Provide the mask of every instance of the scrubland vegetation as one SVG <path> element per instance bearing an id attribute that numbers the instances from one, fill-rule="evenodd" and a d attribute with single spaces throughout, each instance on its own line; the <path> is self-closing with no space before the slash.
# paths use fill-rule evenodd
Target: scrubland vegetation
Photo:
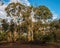
<path id="1" fill-rule="evenodd" d="M 53 15 L 49 9 L 50 8 L 45 7 L 47 6 L 42 6 L 42 5 L 38 7 L 26 6 L 23 5 L 19 3 L 10 3 L 5 9 L 6 12 L 8 17 L 14 18 L 10 20 L 10 22 L 7 21 L 9 20 L 4 19 L 0 22 L 2 23 L 1 26 L 3 27 L 0 27 L 1 28 L 3 29 L 0 29 L 1 30 L 0 35 L 0 42 L 6 41 L 7 42 L 13 42 L 20 41 L 18 42 L 29 43 L 29 42 L 33 43 L 31 42 L 36 43 L 34 42 L 40 43 L 44 43 L 42 44 L 49 42 L 60 42 L 60 19 L 54 20 L 52 19 Z"/>

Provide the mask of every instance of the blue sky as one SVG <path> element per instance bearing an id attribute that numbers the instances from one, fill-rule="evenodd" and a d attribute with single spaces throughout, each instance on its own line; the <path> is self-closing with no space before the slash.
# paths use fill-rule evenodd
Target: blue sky
<path id="1" fill-rule="evenodd" d="M 60 17 L 60 0 L 28 0 L 32 6 L 37 6 L 44 5 L 48 7 L 53 13 L 54 11 L 56 15 L 57 13 L 59 19 Z M 8 3 L 10 1 L 8 0 L 3 0 L 4 3 Z"/>
<path id="2" fill-rule="evenodd" d="M 60 0 L 29 0 L 30 4 L 34 6 L 38 6 L 43 5 L 47 6 L 49 9 L 59 15 L 58 16 L 59 18 L 60 14 Z"/>

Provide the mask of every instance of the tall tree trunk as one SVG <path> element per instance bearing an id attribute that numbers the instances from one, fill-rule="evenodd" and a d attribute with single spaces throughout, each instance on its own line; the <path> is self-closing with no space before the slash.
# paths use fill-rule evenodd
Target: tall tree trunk
<path id="1" fill-rule="evenodd" d="M 30 25 L 29 23 L 28 30 L 28 41 L 33 41 L 33 24 L 32 21 Z"/>
<path id="2" fill-rule="evenodd" d="M 13 37 L 14 43 L 16 41 L 18 37 L 17 27 L 16 25 L 13 33 Z"/>
<path id="3" fill-rule="evenodd" d="M 28 42 L 32 41 L 31 40 L 31 35 L 30 26 L 28 26 Z"/>
<path id="4" fill-rule="evenodd" d="M 11 31 L 7 31 L 7 40 L 8 42 L 12 42 L 12 32 Z"/>
<path id="5" fill-rule="evenodd" d="M 33 37 L 33 22 L 30 23 L 32 23 L 31 26 L 31 40 L 33 41 L 34 40 Z"/>
<path id="6" fill-rule="evenodd" d="M 16 41 L 18 37 L 18 34 L 15 30 L 13 34 L 14 34 L 14 43 Z"/>

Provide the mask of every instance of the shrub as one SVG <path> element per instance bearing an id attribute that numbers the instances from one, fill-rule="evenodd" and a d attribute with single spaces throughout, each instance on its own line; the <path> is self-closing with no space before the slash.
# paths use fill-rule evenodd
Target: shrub
<path id="1" fill-rule="evenodd" d="M 52 33 L 45 34 L 45 35 L 41 32 L 35 32 L 34 35 L 34 41 L 42 43 L 50 42 L 54 41 L 54 34 Z"/>
<path id="2" fill-rule="evenodd" d="M 7 36 L 6 32 L 0 32 L 0 41 L 2 41 L 7 40 Z"/>
<path id="3" fill-rule="evenodd" d="M 24 33 L 20 35 L 20 40 L 22 40 L 24 42 L 28 41 L 27 40 L 27 34 Z"/>

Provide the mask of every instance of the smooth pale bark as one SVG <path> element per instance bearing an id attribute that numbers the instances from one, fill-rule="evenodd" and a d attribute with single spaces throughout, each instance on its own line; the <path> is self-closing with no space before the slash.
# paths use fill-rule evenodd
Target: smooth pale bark
<path id="1" fill-rule="evenodd" d="M 31 27 L 29 25 L 28 27 L 28 41 L 33 41 L 33 31 Z"/>
<path id="2" fill-rule="evenodd" d="M 33 37 L 33 21 L 32 23 L 31 26 L 32 24 L 31 31 L 31 40 L 33 41 L 34 40 Z"/>
<path id="3" fill-rule="evenodd" d="M 15 42 L 18 38 L 18 34 L 15 30 L 13 34 L 14 34 L 14 40 Z"/>
<path id="4" fill-rule="evenodd" d="M 34 40 L 33 37 L 33 31 L 31 32 L 32 36 L 31 34 L 31 40 L 33 41 Z"/>
<path id="5" fill-rule="evenodd" d="M 8 42 L 12 42 L 12 35 L 11 31 L 8 31 L 7 34 L 7 40 Z"/>
<path id="6" fill-rule="evenodd" d="M 28 26 L 28 35 L 27 33 L 28 37 L 28 42 L 31 41 L 31 35 L 30 26 Z"/>

